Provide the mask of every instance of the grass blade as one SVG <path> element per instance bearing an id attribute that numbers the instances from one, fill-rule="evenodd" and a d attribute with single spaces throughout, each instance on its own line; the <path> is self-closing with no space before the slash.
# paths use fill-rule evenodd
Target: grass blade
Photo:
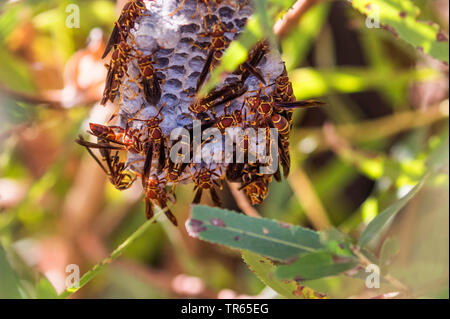
<path id="1" fill-rule="evenodd" d="M 96 265 L 90 270 L 81 277 L 80 282 L 77 288 L 69 288 L 64 291 L 60 296 L 60 298 L 66 298 L 76 292 L 83 287 L 94 278 L 109 264 L 119 257 L 126 249 L 146 232 L 154 223 L 157 219 L 164 211 L 156 207 L 157 211 L 154 216 L 154 217 L 147 221 L 141 226 L 130 236 L 120 245 L 111 253 L 110 257 L 106 258 L 100 263 Z"/>

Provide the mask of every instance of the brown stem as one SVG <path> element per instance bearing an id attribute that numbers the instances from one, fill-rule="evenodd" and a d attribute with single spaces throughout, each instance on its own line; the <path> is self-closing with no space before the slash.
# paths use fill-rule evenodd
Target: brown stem
<path id="1" fill-rule="evenodd" d="M 63 109 L 62 105 L 60 101 L 50 99 L 42 96 L 30 94 L 29 93 L 21 92 L 8 88 L 4 84 L 0 83 L 0 93 L 4 94 L 8 97 L 18 101 L 37 105 L 41 104 L 46 106 L 50 108 L 59 110 Z"/>
<path id="2" fill-rule="evenodd" d="M 300 203 L 304 209 L 307 217 L 317 230 L 323 230 L 332 227 L 332 225 L 328 217 L 328 215 L 319 198 L 310 179 L 305 172 L 301 167 L 297 167 L 295 171 L 289 178 L 288 181 L 297 197 Z"/>
<path id="3" fill-rule="evenodd" d="M 239 184 L 237 183 L 232 183 L 228 182 L 228 184 L 238 206 L 247 216 L 261 218 L 261 216 L 256 209 L 252 206 L 242 190 L 239 190 Z"/>
<path id="4" fill-rule="evenodd" d="M 282 19 L 276 22 L 274 26 L 274 32 L 280 40 L 287 35 L 291 30 L 297 26 L 300 19 L 304 14 L 306 12 L 313 6 L 323 0 L 298 0 L 292 7 L 285 15 Z"/>
<path id="5" fill-rule="evenodd" d="M 409 295 L 409 290 L 410 290 L 407 286 L 391 275 L 387 274 L 382 277 L 387 281 L 394 287 L 406 294 Z M 365 266 L 372 264 L 373 264 L 365 255 L 361 253 L 360 249 L 357 247 L 353 247 L 352 251 L 359 259 L 361 263 Z"/>

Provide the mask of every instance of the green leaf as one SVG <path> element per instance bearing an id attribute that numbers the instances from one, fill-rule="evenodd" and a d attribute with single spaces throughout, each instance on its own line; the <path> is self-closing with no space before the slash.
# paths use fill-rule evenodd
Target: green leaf
<path id="1" fill-rule="evenodd" d="M 296 292 L 298 287 L 296 281 L 288 281 L 276 279 L 274 275 L 275 267 L 272 262 L 268 259 L 257 254 L 247 251 L 242 251 L 242 257 L 244 261 L 248 266 L 253 273 L 265 284 L 270 287 L 279 294 L 287 298 L 302 298 L 296 294 Z"/>
<path id="2" fill-rule="evenodd" d="M 48 279 L 44 276 L 42 276 L 38 283 L 36 287 L 36 298 L 39 299 L 57 299 L 59 298 L 58 294 L 53 286 Z"/>
<path id="3" fill-rule="evenodd" d="M 280 260 L 286 260 L 291 257 L 310 252 L 314 252 L 324 248 L 318 233 L 301 227 L 282 223 L 272 220 L 260 218 L 253 218 L 234 212 L 226 210 L 204 206 L 194 206 L 192 210 L 191 217 L 186 224 L 188 232 L 191 236 L 199 238 L 206 241 L 220 244 L 234 248 L 248 250 L 269 257 Z"/>
<path id="4" fill-rule="evenodd" d="M 362 247 L 366 246 L 369 242 L 377 236 L 388 222 L 397 215 L 398 212 L 416 195 L 423 186 L 427 178 L 428 177 L 424 177 L 409 193 L 391 205 L 382 212 L 375 217 L 368 225 L 360 236 L 358 244 Z"/>
<path id="5" fill-rule="evenodd" d="M 265 284 L 281 295 L 287 298 L 300 299 L 321 299 L 326 298 L 324 294 L 317 292 L 310 288 L 302 285 L 292 280 L 281 280 L 276 278 L 274 274 L 276 268 L 270 260 L 257 254 L 252 253 L 248 251 L 242 251 L 242 255 L 243 259 L 253 273 Z"/>
<path id="6" fill-rule="evenodd" d="M 308 10 L 298 23 L 298 27 L 289 33 L 286 37 L 282 39 L 282 57 L 285 62 L 287 70 L 289 71 L 301 64 L 308 53 L 313 41 L 315 40 L 322 29 L 322 27 L 326 20 L 329 11 L 330 3 L 324 2 L 317 5 Z"/>
<path id="7" fill-rule="evenodd" d="M 435 70 L 426 68 L 410 71 L 411 70 L 401 72 L 380 70 L 375 68 L 371 69 L 356 67 L 339 67 L 331 70 L 327 69 L 299 68 L 288 73 L 293 85 L 293 89 L 297 99 L 304 99 L 323 96 L 328 94 L 337 92 L 342 93 L 352 93 L 364 91 L 370 89 L 380 89 L 383 91 L 393 85 L 405 85 L 413 81 L 423 82 L 437 78 L 438 74 Z M 387 77 L 391 81 L 386 81 Z"/>
<path id="8" fill-rule="evenodd" d="M 335 258 L 331 252 L 324 251 L 301 255 L 295 262 L 291 264 L 278 266 L 275 273 L 277 278 L 282 279 L 294 279 L 298 281 L 311 280 L 337 275 L 353 268 L 357 265 L 357 261 L 353 258 L 349 259 L 345 259 Z"/>
<path id="9" fill-rule="evenodd" d="M 326 247 L 326 251 L 338 256 L 347 257 L 354 256 L 351 250 L 352 239 L 347 235 L 342 232 L 336 228 L 331 228 L 320 233 L 321 240 L 325 247 Z"/>
<path id="10" fill-rule="evenodd" d="M 414 5 L 414 3 L 408 0 L 353 0 L 351 2 L 353 7 L 368 17 L 375 19 L 379 18 L 380 23 L 399 37 L 417 49 L 424 52 L 441 61 L 449 63 L 449 51 L 448 38 L 436 23 L 432 23 L 418 20 L 420 13 L 420 9 Z"/>
<path id="11" fill-rule="evenodd" d="M 15 271 L 12 268 L 8 261 L 6 256 L 6 252 L 0 243 L 0 299 L 15 299 L 22 298 L 20 281 L 16 275 Z"/>
<path id="12" fill-rule="evenodd" d="M 447 123 L 447 127 L 441 132 L 437 138 L 439 142 L 435 148 L 431 153 L 427 161 L 427 166 L 434 172 L 436 172 L 446 165 L 448 166 L 449 160 L 449 129 Z"/>
<path id="13" fill-rule="evenodd" d="M 389 273 L 389 267 L 391 264 L 395 256 L 399 253 L 400 249 L 400 247 L 398 241 L 394 238 L 387 238 L 384 242 L 381 249 L 380 256 L 380 264 L 381 274 L 385 275 Z"/>

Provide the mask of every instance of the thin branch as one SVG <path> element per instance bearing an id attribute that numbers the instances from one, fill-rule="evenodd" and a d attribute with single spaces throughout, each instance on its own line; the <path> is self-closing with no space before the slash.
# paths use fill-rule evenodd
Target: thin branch
<path id="1" fill-rule="evenodd" d="M 409 295 L 409 288 L 404 284 L 397 279 L 392 276 L 392 275 L 388 274 L 383 276 L 383 278 L 387 281 L 394 287 L 408 295 Z M 354 254 L 358 257 L 361 263 L 365 266 L 372 264 L 373 264 L 360 250 L 358 247 L 354 247 L 352 250 Z"/>
<path id="2" fill-rule="evenodd" d="M 258 212 L 250 203 L 248 199 L 245 195 L 242 190 L 239 190 L 239 183 L 232 183 L 228 182 L 228 184 L 232 193 L 232 194 L 235 199 L 238 206 L 247 216 L 261 218 L 261 216 Z"/>
<path id="3" fill-rule="evenodd" d="M 319 2 L 324 0 L 298 0 L 292 7 L 284 16 L 284 17 L 275 23 L 274 28 L 274 32 L 280 40 L 287 35 L 288 35 L 291 30 L 297 26 L 299 21 L 304 14 L 313 6 Z"/>
<path id="4" fill-rule="evenodd" d="M 288 179 L 289 183 L 290 184 L 300 203 L 304 209 L 305 213 L 309 220 L 314 226 L 318 230 L 322 230 L 330 228 L 332 225 L 328 217 L 328 215 L 319 198 L 317 194 L 311 181 L 304 170 L 299 166 Z"/>
<path id="5" fill-rule="evenodd" d="M 132 234 L 120 245 L 113 251 L 109 257 L 105 259 L 100 263 L 96 265 L 89 271 L 82 276 L 78 285 L 78 287 L 68 288 L 60 295 L 60 298 L 65 298 L 69 297 L 80 289 L 88 283 L 94 278 L 108 265 L 121 256 L 126 249 L 139 238 L 146 233 L 148 229 L 152 226 L 157 219 L 164 211 L 157 207 L 157 211 L 154 216 L 143 224 Z"/>
<path id="6" fill-rule="evenodd" d="M 47 98 L 42 96 L 18 91 L 8 88 L 4 84 L 0 83 L 0 93 L 1 93 L 10 98 L 21 102 L 38 105 L 44 105 L 52 109 L 60 110 L 64 109 L 62 105 L 61 101 L 54 99 Z"/>
<path id="7" fill-rule="evenodd" d="M 433 124 L 449 117 L 448 101 L 430 108 L 426 112 L 416 111 L 405 111 L 381 118 L 353 124 L 345 124 L 336 126 L 336 131 L 339 135 L 353 143 L 361 143 L 391 137 L 403 132 L 416 128 Z M 316 145 L 314 152 L 326 151 L 331 147 L 327 142 L 322 128 L 315 128 L 311 129 L 295 129 L 292 134 L 293 140 L 292 145 L 298 145 L 299 141 L 307 137 L 311 137 L 315 141 Z M 382 131 L 379 127 L 383 127 Z"/>

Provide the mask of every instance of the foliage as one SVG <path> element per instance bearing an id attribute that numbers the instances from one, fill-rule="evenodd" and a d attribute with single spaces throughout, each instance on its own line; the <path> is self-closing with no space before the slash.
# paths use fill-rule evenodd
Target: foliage
<path id="1" fill-rule="evenodd" d="M 397 36 L 404 40 L 419 50 L 431 55 L 435 58 L 449 63 L 449 53 L 448 38 L 437 24 L 419 20 L 420 10 L 413 2 L 408 0 L 404 1 L 400 0 L 377 0 L 368 2 L 359 0 L 353 0 L 352 5 L 364 14 L 369 16 L 371 15 L 375 18 L 379 18 L 381 23 L 386 26 Z"/>
<path id="2" fill-rule="evenodd" d="M 98 0 L 2 2 L 0 9 L 0 187 L 0 298 L 39 298 L 216 297 L 225 288 L 257 296 L 266 286 L 285 298 L 319 298 L 374 297 L 398 291 L 401 297 L 431 297 L 448 298 L 448 151 L 448 20 L 439 14 L 446 9 L 428 1 L 393 0 L 316 1 L 282 39 L 272 28 L 296 1 L 290 0 L 254 1 L 255 14 L 248 22 L 245 32 L 228 49 L 203 91 L 214 86 L 224 72 L 229 72 L 246 59 L 249 49 L 262 38 L 269 38 L 273 47 L 279 47 L 298 99 L 322 98 L 328 105 L 320 110 L 299 111 L 295 113 L 291 144 L 292 170 L 289 180 L 271 184 L 269 196 L 264 204 L 256 208 L 262 218 L 249 217 L 238 212 L 233 197 L 226 195 L 227 209 L 191 205 L 192 188 L 179 187 L 176 207 L 170 207 L 180 220 L 187 220 L 188 235 L 183 226 L 176 229 L 162 221 L 144 221 L 143 205 L 133 191 L 120 193 L 105 184 L 104 177 L 73 141 L 93 117 L 106 112 L 87 97 L 99 88 L 81 89 L 86 81 L 98 76 L 93 60 L 103 70 L 104 61 L 86 54 L 86 41 L 94 28 L 102 28 L 105 37 L 111 32 L 116 12 L 113 1 Z M 65 265 L 78 263 L 84 272 L 78 289 L 65 289 L 57 279 L 66 275 Z M 380 265 L 382 288 L 373 290 L 365 288 L 365 267 L 371 263 Z M 83 21 L 79 30 L 65 27 L 67 3 L 79 4 Z M 181 289 L 180 274 L 200 280 L 204 289 L 200 293 Z M 73 106 L 50 107 L 40 100 L 60 101 L 73 99 Z M 366 16 L 373 20 L 378 12 L 382 28 L 366 28 Z M 84 64 L 84 76 L 78 76 Z"/>

